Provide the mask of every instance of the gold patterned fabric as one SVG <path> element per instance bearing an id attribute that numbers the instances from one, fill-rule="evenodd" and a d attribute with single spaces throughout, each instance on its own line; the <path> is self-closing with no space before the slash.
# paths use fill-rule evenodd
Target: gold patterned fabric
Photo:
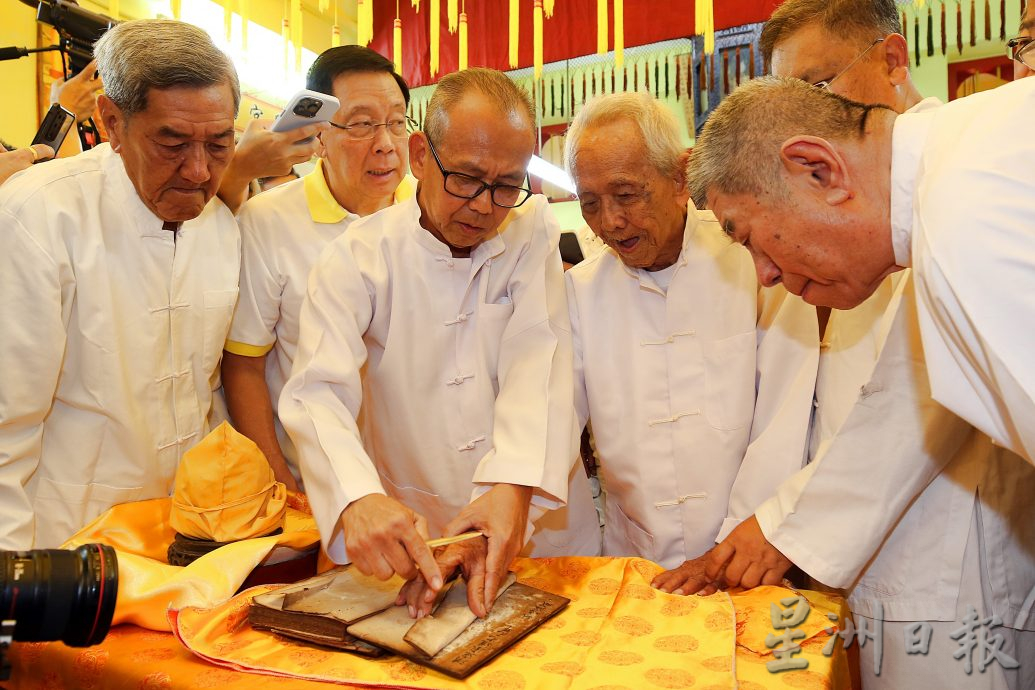
<path id="1" fill-rule="evenodd" d="M 668 595 L 649 588 L 649 581 L 661 568 L 640 559 L 567 558 L 517 561 L 514 565 L 520 580 L 573 598 L 568 608 L 464 682 L 455 681 L 393 656 L 377 661 L 274 639 L 249 627 L 244 619 L 249 597 L 268 588 L 255 588 L 211 609 L 189 608 L 172 617 L 185 647 L 172 635 L 125 625 L 115 627 L 101 645 L 86 649 L 69 648 L 59 643 L 16 644 L 12 650 L 13 672 L 9 690 L 104 690 L 117 688 L 183 690 L 201 688 L 228 690 L 318 690 L 329 686 L 316 677 L 343 684 L 380 684 L 406 688 L 469 688 L 473 690 L 536 690 L 541 689 L 650 690 L 669 688 L 734 688 L 734 676 L 740 690 L 836 689 L 849 687 L 846 656 L 840 644 L 829 658 L 821 653 L 829 638 L 823 631 L 830 622 L 826 614 L 844 615 L 843 601 L 813 592 L 802 592 L 811 606 L 808 618 L 799 626 L 806 634 L 799 657 L 808 661 L 809 668 L 773 674 L 764 666 L 775 659 L 764 638 L 773 631 L 770 605 L 799 593 L 785 588 L 765 587 L 745 592 L 703 598 Z"/>
<path id="2" fill-rule="evenodd" d="M 282 533 L 274 536 L 243 540 L 216 549 L 185 567 L 167 565 L 166 552 L 176 533 L 169 521 L 171 498 L 163 498 L 117 505 L 94 520 L 64 544 L 63 548 L 73 548 L 86 543 L 100 542 L 113 546 L 116 550 L 119 566 L 119 588 L 113 624 L 130 623 L 153 630 L 169 632 L 166 609 L 190 606 L 213 606 L 232 597 L 255 567 L 262 563 L 276 547 L 301 552 L 319 541 L 319 533 L 311 514 L 291 507 L 285 509 Z M 290 502 L 304 509 L 305 505 L 296 494 L 291 494 Z"/>

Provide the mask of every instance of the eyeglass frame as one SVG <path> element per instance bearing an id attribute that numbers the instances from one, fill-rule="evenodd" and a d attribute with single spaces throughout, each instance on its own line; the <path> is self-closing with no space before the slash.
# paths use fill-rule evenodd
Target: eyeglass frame
<path id="1" fill-rule="evenodd" d="M 879 37 L 875 39 L 845 67 L 829 80 L 823 80 L 812 83 L 813 86 L 825 90 L 830 90 L 830 86 L 838 79 L 846 73 L 866 56 L 870 50 L 884 41 L 887 37 Z"/>
<path id="2" fill-rule="evenodd" d="M 1009 40 L 1006 45 L 1011 59 L 1022 64 L 1035 71 L 1035 39 L 1031 36 L 1018 36 Z M 1030 58 L 1031 62 L 1027 62 Z"/>
<path id="3" fill-rule="evenodd" d="M 384 127 L 389 136 L 395 138 L 402 138 L 406 137 L 416 129 L 416 123 L 410 116 L 404 116 L 402 122 L 405 127 L 405 131 L 401 134 L 394 134 L 389 127 L 392 122 L 397 120 L 388 120 L 384 122 L 377 123 L 373 122 L 342 125 L 328 120 L 328 124 L 340 130 L 344 130 L 349 138 L 355 141 L 367 141 L 373 139 L 377 136 L 377 128 Z M 352 129 L 360 125 L 368 125 L 372 128 L 370 135 L 365 137 L 356 137 L 351 133 Z"/>
<path id="4" fill-rule="evenodd" d="M 501 208 L 517 208 L 527 202 L 533 194 L 532 189 L 515 185 L 495 183 L 489 184 L 478 178 L 469 174 L 445 169 L 438 155 L 434 145 L 427 133 L 423 132 L 425 139 L 443 178 L 443 190 L 455 197 L 470 200 L 477 199 L 487 188 L 490 193 L 490 199 L 493 204 Z M 479 183 L 480 187 L 473 195 L 467 196 L 455 193 L 446 187 L 446 183 L 450 175 L 466 178 Z M 495 198 L 495 191 L 500 188 L 507 188 L 516 189 L 525 193 L 525 197 L 517 204 L 501 204 Z"/>

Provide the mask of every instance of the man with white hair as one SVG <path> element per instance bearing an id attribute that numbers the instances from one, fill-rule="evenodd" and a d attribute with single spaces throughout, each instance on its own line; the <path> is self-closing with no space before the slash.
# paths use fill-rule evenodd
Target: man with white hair
<path id="1" fill-rule="evenodd" d="M 240 240 L 234 218 L 222 203 L 212 200 L 234 148 L 234 120 L 240 97 L 237 75 L 230 61 L 201 29 L 174 20 L 142 20 L 122 23 L 109 30 L 96 45 L 95 54 L 106 93 L 99 97 L 100 115 L 111 141 L 83 154 L 38 166 L 8 181 L 0 190 L 0 320 L 5 324 L 0 349 L 0 549 L 56 547 L 93 518 L 116 503 L 169 495 L 180 456 L 205 435 L 219 360 L 237 296 Z"/>
<path id="2" fill-rule="evenodd" d="M 818 357 L 815 311 L 779 289 L 759 288 L 748 254 L 725 238 L 710 212 L 697 211 L 690 202 L 684 171 L 688 156 L 675 118 L 662 103 L 641 92 L 604 96 L 587 104 L 573 121 L 566 138 L 566 165 L 576 185 L 584 220 L 609 248 L 566 273 L 575 358 L 575 396 L 579 429 L 592 419 L 602 483 L 606 489 L 604 551 L 606 555 L 634 555 L 653 560 L 672 570 L 655 579 L 654 586 L 675 592 L 704 566 L 698 558 L 750 514 L 782 480 L 802 466 Z"/>

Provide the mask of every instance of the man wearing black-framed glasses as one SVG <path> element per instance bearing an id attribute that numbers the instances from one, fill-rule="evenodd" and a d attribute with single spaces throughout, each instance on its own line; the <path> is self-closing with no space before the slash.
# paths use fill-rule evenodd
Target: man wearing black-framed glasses
<path id="1" fill-rule="evenodd" d="M 344 237 L 332 243 L 312 272 L 302 313 L 298 357 L 280 400 L 281 419 L 299 450 L 307 492 L 329 556 L 382 578 L 397 574 L 413 580 L 402 596 L 414 616 L 428 611 L 435 592 L 458 566 L 464 569 L 471 609 L 481 615 L 488 609 L 510 562 L 526 542 L 532 517 L 563 505 L 573 479 L 584 531 L 575 530 L 573 519 L 548 538 L 554 553 L 598 554 L 601 535 L 581 463 L 576 468 L 571 341 L 558 247 L 559 229 L 543 196 L 530 196 L 525 172 L 534 147 L 534 115 L 529 97 L 499 71 L 474 69 L 448 75 L 439 82 L 428 106 L 423 132 L 414 132 L 408 141 L 411 170 L 419 183 L 415 198 L 357 222 Z M 426 538 L 477 529 L 485 536 L 449 547 L 432 557 Z"/>

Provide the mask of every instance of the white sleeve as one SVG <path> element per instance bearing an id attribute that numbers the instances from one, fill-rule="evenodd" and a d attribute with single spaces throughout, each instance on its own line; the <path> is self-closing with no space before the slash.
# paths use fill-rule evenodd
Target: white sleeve
<path id="1" fill-rule="evenodd" d="M 1030 171 L 1035 144 L 1030 136 L 1016 136 L 1030 130 L 1031 113 L 1035 107 L 1035 84 L 1022 80 L 970 102 L 962 101 L 934 111 L 935 123 L 924 150 L 913 199 L 913 260 L 921 328 L 933 397 L 1008 449 L 1035 463 L 1035 297 L 1035 182 Z"/>
<path id="2" fill-rule="evenodd" d="M 339 519 L 342 511 L 352 502 L 370 494 L 385 494 L 378 473 L 362 444 L 356 420 L 362 401 L 360 370 L 366 360 L 367 352 L 363 338 L 373 315 L 372 296 L 348 243 L 348 235 L 330 244 L 310 274 L 307 293 L 301 309 L 299 344 L 291 375 L 284 387 L 279 404 L 280 419 L 298 451 L 302 476 L 325 549 L 332 560 L 341 564 L 348 560 Z"/>
<path id="3" fill-rule="evenodd" d="M 508 483 L 534 487 L 533 504 L 548 509 L 558 508 L 567 500 L 569 472 L 578 449 L 574 428 L 571 338 L 562 265 L 558 251 L 559 227 L 543 200 L 537 197 L 532 238 L 508 288 L 515 308 L 503 333 L 498 362 L 499 391 L 494 404 L 493 448 L 480 461 L 472 479 L 479 484 Z"/>
<path id="4" fill-rule="evenodd" d="M 819 358 L 819 336 L 815 309 L 779 286 L 759 289 L 760 308 L 756 362 L 756 398 L 749 443 L 731 491 L 727 515 L 715 540 L 720 542 L 744 519 L 752 514 L 761 503 L 771 496 L 776 486 L 801 468 L 804 460 Z"/>
<path id="5" fill-rule="evenodd" d="M 4 334 L 0 339 L 0 442 L 0 550 L 24 550 L 34 548 L 35 522 L 32 505 L 25 488 L 40 463 L 45 420 L 52 406 L 62 366 L 66 340 L 63 292 L 74 294 L 74 280 L 34 238 L 19 219 L 5 209 L 0 209 L 0 319 Z M 40 217 L 36 222 L 45 223 Z"/>
<path id="6" fill-rule="evenodd" d="M 843 426 L 816 460 L 784 483 L 755 513 L 762 531 L 771 544 L 811 576 L 831 587 L 847 587 L 853 583 L 914 500 L 953 458 L 972 430 L 971 426 L 930 399 L 913 301 L 904 298 L 874 371 Z"/>

